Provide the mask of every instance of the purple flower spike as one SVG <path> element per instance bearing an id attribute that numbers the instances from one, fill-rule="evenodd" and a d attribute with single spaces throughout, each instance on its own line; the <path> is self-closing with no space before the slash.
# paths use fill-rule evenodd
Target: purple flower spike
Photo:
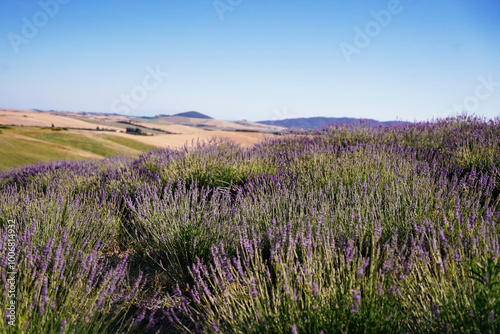
<path id="1" fill-rule="evenodd" d="M 254 298 L 254 299 L 258 296 L 258 292 L 256 288 L 255 284 L 252 285 L 251 294 L 252 298 Z"/>
<path id="2" fill-rule="evenodd" d="M 64 318 L 61 322 L 60 328 L 59 330 L 59 334 L 60 334 L 64 333 L 66 324 L 66 320 Z"/>
<path id="3" fill-rule="evenodd" d="M 44 296 L 46 296 L 48 293 L 48 280 L 46 276 L 43 276 L 42 292 L 40 293 Z"/>
<path id="4" fill-rule="evenodd" d="M 358 289 L 354 289 L 356 290 L 351 290 L 352 294 L 353 292 L 353 297 L 354 303 L 351 307 L 351 312 L 356 313 L 359 309 L 361 298 L 361 296 Z"/>
<path id="5" fill-rule="evenodd" d="M 312 286 L 312 293 L 314 298 L 316 298 L 318 295 L 318 287 L 315 281 L 314 283 L 313 281 Z"/>
<path id="6" fill-rule="evenodd" d="M 432 312 L 435 318 L 435 319 L 439 319 L 440 317 L 439 309 L 438 305 L 434 302 L 432 308 Z"/>

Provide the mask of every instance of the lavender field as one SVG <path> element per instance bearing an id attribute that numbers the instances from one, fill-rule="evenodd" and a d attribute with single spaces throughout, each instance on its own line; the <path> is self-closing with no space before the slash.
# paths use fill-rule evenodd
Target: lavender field
<path id="1" fill-rule="evenodd" d="M 436 121 L 382 127 L 354 126 L 332 126 L 319 131 L 282 136 L 246 149 L 226 140 L 212 140 L 184 150 L 153 150 L 135 158 L 116 156 L 102 160 L 62 161 L 33 165 L 0 173 L 0 222 L 1 328 L 4 333 L 429 333 L 500 333 L 500 118 L 488 121 L 468 115 Z M 15 251 L 9 255 L 10 242 L 15 242 Z"/>

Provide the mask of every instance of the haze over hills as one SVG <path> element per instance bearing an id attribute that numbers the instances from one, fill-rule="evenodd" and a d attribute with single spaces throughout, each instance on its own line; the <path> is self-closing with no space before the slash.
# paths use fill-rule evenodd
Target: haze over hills
<path id="1" fill-rule="evenodd" d="M 218 120 L 199 112 L 193 111 L 184 112 L 171 115 L 161 114 L 151 117 L 130 116 L 113 113 L 100 113 L 56 111 L 55 110 L 45 111 L 34 109 L 28 110 L 0 108 L 0 124 L 6 125 L 21 126 L 57 127 L 95 130 L 98 126 L 100 130 L 125 131 L 127 127 L 141 128 L 144 133 L 154 135 L 165 134 L 178 134 L 198 132 L 202 130 L 209 131 L 235 131 L 248 132 L 279 133 L 287 129 L 284 127 L 268 125 L 246 121 L 230 121 Z"/>
<path id="2" fill-rule="evenodd" d="M 13 109 L 0 108 L 0 170 L 24 165 L 30 163 L 43 162 L 58 159 L 98 159 L 111 155 L 120 154 L 137 157 L 141 152 L 163 147 L 178 148 L 214 138 L 228 138 L 243 146 L 249 146 L 286 131 L 284 127 L 272 126 L 244 121 L 238 122 L 230 122 L 218 120 L 194 111 L 172 115 L 160 115 L 153 117 L 136 117 L 124 115 L 99 113 Z"/>
<path id="3" fill-rule="evenodd" d="M 253 122 L 245 120 L 235 121 L 227 121 L 215 119 L 205 114 L 195 111 L 182 112 L 171 115 L 161 114 L 154 116 L 134 116 L 106 113 L 71 112 L 65 111 L 44 111 L 36 109 L 29 110 L 11 109 L 0 109 L 0 124 L 6 125 L 50 127 L 51 126 L 92 130 L 98 128 L 117 132 L 124 131 L 130 127 L 139 128 L 146 134 L 156 135 L 163 134 L 192 134 L 197 133 L 202 129 L 206 131 L 228 131 L 247 132 L 280 133 L 285 132 L 289 129 L 316 129 L 333 124 L 353 124 L 357 123 L 372 126 L 408 123 L 400 121 L 379 121 L 372 119 L 362 119 L 346 117 L 337 118 L 333 117 L 320 117 L 296 118 L 277 120 L 268 120 Z"/>

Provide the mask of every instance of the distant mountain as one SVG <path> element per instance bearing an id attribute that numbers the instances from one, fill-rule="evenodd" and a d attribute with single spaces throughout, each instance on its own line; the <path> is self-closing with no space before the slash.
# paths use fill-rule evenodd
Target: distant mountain
<path id="1" fill-rule="evenodd" d="M 281 126 L 289 128 L 300 129 L 317 129 L 330 124 L 354 124 L 356 123 L 369 125 L 374 126 L 383 125 L 404 124 L 408 122 L 396 121 L 389 121 L 381 122 L 376 120 L 370 119 L 347 118 L 347 117 L 340 118 L 326 117 L 311 117 L 309 118 L 299 118 L 279 120 L 274 120 L 262 121 L 256 122 L 263 124 L 277 126 Z"/>
<path id="2" fill-rule="evenodd" d="M 188 112 L 184 112 L 173 115 L 174 116 L 180 116 L 189 118 L 208 119 L 212 119 L 212 117 L 206 115 L 195 111 L 190 111 Z"/>

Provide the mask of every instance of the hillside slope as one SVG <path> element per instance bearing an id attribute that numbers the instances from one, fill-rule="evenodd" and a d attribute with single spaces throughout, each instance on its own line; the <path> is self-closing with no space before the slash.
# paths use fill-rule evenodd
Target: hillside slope
<path id="1" fill-rule="evenodd" d="M 215 137 L 228 138 L 243 146 L 250 146 L 285 130 L 285 128 L 244 121 L 230 122 L 215 119 L 197 112 L 187 112 L 172 116 L 159 115 L 154 117 L 136 117 L 113 114 L 75 113 L 64 111 L 46 111 L 11 109 L 0 109 L 0 169 L 4 169 L 57 159 L 98 159 L 106 156 L 119 154 L 136 156 L 143 152 L 159 147 L 168 147 L 177 148 L 202 140 L 207 140 Z M 138 129 L 147 136 L 125 133 L 127 128 Z"/>
<path id="2" fill-rule="evenodd" d="M 49 129 L 43 129 L 31 127 L 14 127 L 10 128 L 2 128 L 0 135 L 0 169 L 6 169 L 19 166 L 58 159 L 98 159 L 106 156 L 120 154 L 137 156 L 143 151 L 151 150 L 157 146 L 140 142 L 130 138 L 132 136 L 124 137 L 120 137 L 113 133 L 109 134 L 95 131 L 72 130 L 66 131 L 52 131 Z"/>

